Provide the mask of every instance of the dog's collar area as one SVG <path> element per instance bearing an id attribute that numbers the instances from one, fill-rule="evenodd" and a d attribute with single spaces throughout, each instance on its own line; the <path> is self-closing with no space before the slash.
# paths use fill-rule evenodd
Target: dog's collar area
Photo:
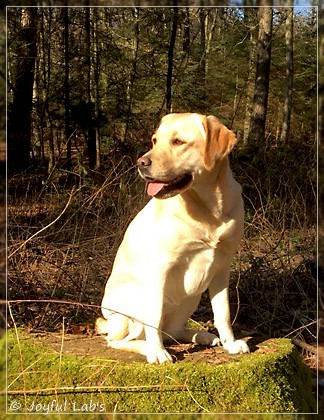
<path id="1" fill-rule="evenodd" d="M 175 178 L 171 180 L 166 181 L 156 180 L 152 178 L 148 177 L 143 178 L 148 183 L 147 187 L 147 191 L 148 195 L 153 196 L 157 198 L 167 198 L 178 194 L 188 187 L 191 182 L 193 178 L 192 174 L 186 173 Z"/>

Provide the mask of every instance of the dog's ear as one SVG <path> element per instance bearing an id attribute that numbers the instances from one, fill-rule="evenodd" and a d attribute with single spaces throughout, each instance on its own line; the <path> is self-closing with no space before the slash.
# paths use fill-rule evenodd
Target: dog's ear
<path id="1" fill-rule="evenodd" d="M 206 142 L 204 156 L 204 164 L 207 170 L 212 170 L 216 161 L 223 158 L 228 155 L 234 146 L 237 140 L 235 134 L 221 123 L 216 117 L 212 116 L 207 116 L 203 122 L 206 134 Z"/>

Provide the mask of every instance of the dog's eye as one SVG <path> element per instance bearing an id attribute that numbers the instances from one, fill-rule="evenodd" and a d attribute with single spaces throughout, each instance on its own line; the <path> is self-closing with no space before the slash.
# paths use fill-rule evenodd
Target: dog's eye
<path id="1" fill-rule="evenodd" d="M 154 137 L 153 136 L 152 141 L 153 146 L 155 146 L 157 142 L 156 138 Z"/>
<path id="2" fill-rule="evenodd" d="M 172 145 L 177 146 L 184 145 L 182 144 L 186 143 L 178 139 L 173 139 L 172 141 Z"/>

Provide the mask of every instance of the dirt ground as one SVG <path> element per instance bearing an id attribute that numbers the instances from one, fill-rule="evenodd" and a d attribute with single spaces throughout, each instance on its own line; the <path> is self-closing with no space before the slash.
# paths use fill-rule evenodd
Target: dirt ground
<path id="1" fill-rule="evenodd" d="M 85 357 L 90 356 L 104 356 L 104 357 L 125 362 L 144 361 L 146 357 L 129 352 L 108 348 L 104 337 L 96 335 L 90 336 L 84 336 L 76 334 L 67 334 L 62 338 L 62 334 L 52 333 L 46 333 L 42 334 L 35 334 L 41 341 L 46 346 L 63 354 Z M 175 361 L 207 362 L 211 364 L 220 364 L 235 360 L 241 357 L 240 355 L 230 355 L 221 347 L 216 347 L 212 348 L 194 344 L 173 344 L 166 346 Z M 252 350 L 259 352 L 268 352 L 275 351 L 274 347 L 271 347 L 271 340 L 267 340 L 266 345 L 256 344 L 256 340 L 253 340 L 255 344 L 251 343 Z M 245 340 L 252 338 L 248 337 Z"/>

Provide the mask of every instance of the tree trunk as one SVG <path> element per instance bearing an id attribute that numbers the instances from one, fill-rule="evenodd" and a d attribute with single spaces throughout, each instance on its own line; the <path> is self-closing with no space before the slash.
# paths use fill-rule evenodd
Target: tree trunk
<path id="1" fill-rule="evenodd" d="M 204 93 L 206 81 L 206 16 L 208 12 L 203 8 L 202 7 L 199 11 L 200 29 L 200 60 L 198 65 L 198 69 L 199 83 L 201 83 L 202 87 L 202 93 L 204 97 L 205 91 Z"/>
<path id="2" fill-rule="evenodd" d="M 51 67 L 51 44 L 52 22 L 52 8 L 47 9 L 43 8 L 41 10 L 41 38 L 42 50 L 41 59 L 43 66 L 42 72 L 43 76 L 42 103 L 41 124 L 45 126 L 45 140 L 48 139 L 48 173 L 51 173 L 55 166 L 55 152 L 53 126 L 50 115 L 49 96 L 50 89 Z M 46 29 L 45 13 L 48 16 L 47 25 Z"/>
<path id="3" fill-rule="evenodd" d="M 94 15 L 93 14 L 94 27 L 93 31 L 94 45 L 94 67 L 93 71 L 94 75 L 94 85 L 95 96 L 94 100 L 95 104 L 95 130 L 96 152 L 96 163 L 94 169 L 98 169 L 101 165 L 100 146 L 101 141 L 100 132 L 99 120 L 100 102 L 100 54 L 98 36 L 98 29 L 99 25 L 98 23 L 101 12 L 100 9 L 95 8 L 93 11 Z"/>
<path id="4" fill-rule="evenodd" d="M 286 12 L 286 29 L 285 33 L 286 53 L 286 84 L 285 93 L 284 112 L 284 116 L 281 134 L 280 141 L 282 143 L 286 143 L 289 139 L 290 125 L 292 104 L 293 94 L 293 12 L 293 0 L 288 0 L 287 4 L 289 8 Z"/>
<path id="5" fill-rule="evenodd" d="M 320 42 L 319 43 L 319 60 L 318 67 L 324 69 L 324 10 L 321 2 L 319 2 L 318 13 L 318 19 L 319 25 L 318 29 Z M 318 122 L 319 128 L 319 138 L 324 139 L 324 94 L 323 73 L 323 69 L 320 74 L 321 82 L 319 88 L 319 118 Z M 323 171 L 324 167 L 324 157 L 322 151 L 324 151 L 324 144 L 323 140 L 320 143 L 320 170 Z M 321 189 L 322 194 L 324 195 L 324 190 L 322 184 Z M 321 210 L 323 213 L 323 206 Z"/>
<path id="6" fill-rule="evenodd" d="M 65 57 L 64 66 L 64 104 L 65 126 L 66 154 L 67 171 L 70 171 L 72 163 L 71 150 L 71 139 L 70 116 L 70 100 L 69 91 L 70 87 L 69 72 L 69 10 L 66 6 L 63 10 L 64 18 L 64 31 L 63 35 L 64 39 L 64 59 Z"/>
<path id="7" fill-rule="evenodd" d="M 91 83 L 92 76 L 91 61 L 91 30 L 90 15 L 91 11 L 90 7 L 85 7 L 85 30 L 86 38 L 85 42 L 86 60 L 87 81 L 86 96 L 87 107 L 89 115 L 88 116 L 87 139 L 87 144 L 88 158 L 89 168 L 93 170 L 96 166 L 96 159 L 97 155 L 96 148 L 96 135 L 94 127 L 93 114 L 93 105 L 91 90 L 92 90 Z"/>
<path id="8" fill-rule="evenodd" d="M 17 62 L 14 93 L 12 108 L 9 115 L 8 128 L 8 167 L 14 171 L 18 171 L 26 169 L 30 163 L 31 139 L 31 119 L 34 76 L 35 62 L 37 50 L 37 8 L 26 8 L 21 10 L 20 31 L 20 37 L 16 54 L 19 59 Z"/>
<path id="9" fill-rule="evenodd" d="M 166 107 L 168 112 L 172 112 L 172 83 L 173 65 L 173 61 L 174 53 L 176 38 L 178 23 L 178 8 L 174 6 L 173 10 L 173 14 L 172 29 L 169 47 L 168 52 L 168 68 L 167 72 L 166 91 Z"/>
<path id="10" fill-rule="evenodd" d="M 256 48 L 256 37 L 257 17 L 255 8 L 247 7 L 244 11 L 244 19 L 249 31 L 249 61 L 248 72 L 246 82 L 245 94 L 246 98 L 245 111 L 244 123 L 243 136 L 243 144 L 246 145 L 248 136 L 249 135 L 250 125 L 253 107 L 253 102 L 254 86 L 253 82 L 255 78 L 255 70 Z M 249 5 L 250 1 L 245 4 Z"/>
<path id="11" fill-rule="evenodd" d="M 209 55 L 213 36 L 216 27 L 218 15 L 218 13 L 217 9 L 212 8 L 208 10 L 206 18 L 206 31 L 205 52 L 205 73 L 206 83 L 208 84 L 207 78 L 209 73 Z"/>
<path id="12" fill-rule="evenodd" d="M 188 55 L 189 54 L 190 46 L 190 14 L 189 9 L 187 6 L 184 11 L 184 21 L 183 26 L 184 24 L 183 31 L 183 52 L 187 54 Z"/>
<path id="13" fill-rule="evenodd" d="M 249 133 L 247 140 L 248 147 L 257 149 L 264 144 L 265 136 L 265 128 L 268 102 L 269 82 L 270 72 L 271 50 L 272 26 L 272 3 L 268 0 L 261 0 L 259 10 L 258 8 L 259 26 L 259 30 L 257 46 L 257 55 L 256 72 L 252 114 Z"/>
<path id="14" fill-rule="evenodd" d="M 127 143 L 127 140 L 129 131 L 129 127 L 132 120 L 133 104 L 133 89 L 136 77 L 138 60 L 139 42 L 139 20 L 140 8 L 137 7 L 133 9 L 133 16 L 135 20 L 132 41 L 132 63 L 130 71 L 128 83 L 126 89 L 127 111 L 123 143 Z"/>

